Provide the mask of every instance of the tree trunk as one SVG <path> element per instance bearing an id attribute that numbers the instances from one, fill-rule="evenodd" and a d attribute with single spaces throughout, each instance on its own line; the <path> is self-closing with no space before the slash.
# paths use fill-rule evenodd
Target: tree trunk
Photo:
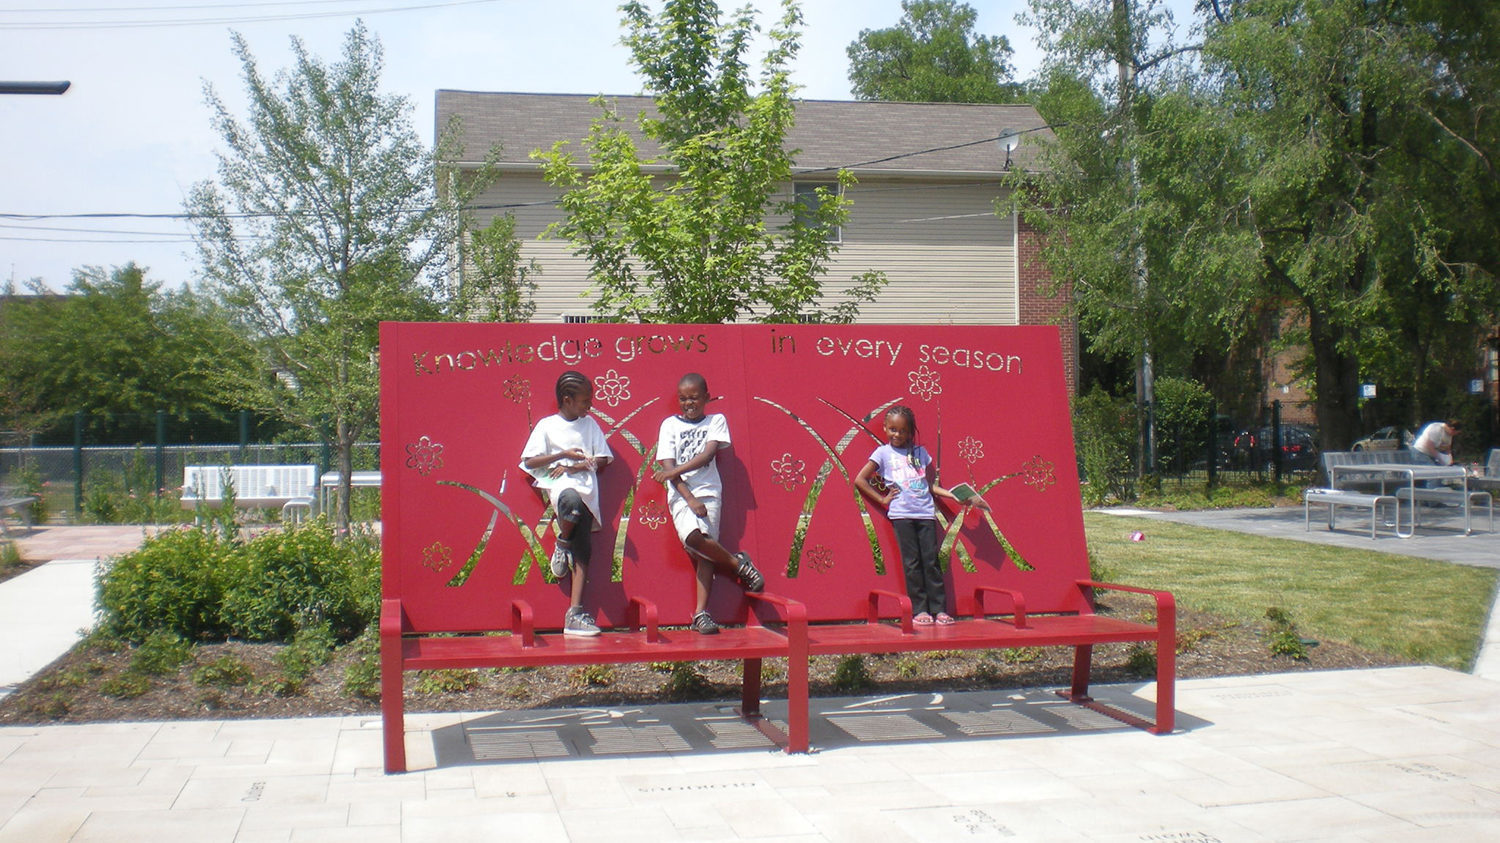
<path id="1" fill-rule="evenodd" d="M 1309 308 L 1309 336 L 1315 362 L 1315 382 L 1317 395 L 1315 408 L 1322 450 L 1346 450 L 1356 437 L 1359 421 L 1358 406 L 1359 368 L 1357 359 L 1338 350 L 1339 341 L 1344 338 L 1347 328 L 1331 324 L 1326 315 Z"/>
<path id="2" fill-rule="evenodd" d="M 340 475 L 335 512 L 335 535 L 340 536 L 347 535 L 351 519 L 352 477 L 352 453 L 354 445 L 351 427 L 346 418 L 340 416 L 337 421 L 336 441 L 337 445 L 337 462 Z"/>

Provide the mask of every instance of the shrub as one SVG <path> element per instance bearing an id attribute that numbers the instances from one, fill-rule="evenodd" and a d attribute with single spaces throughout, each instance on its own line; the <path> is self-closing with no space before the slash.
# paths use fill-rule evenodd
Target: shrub
<path id="1" fill-rule="evenodd" d="M 415 685 L 415 690 L 420 693 L 431 694 L 460 693 L 479 687 L 481 680 L 478 670 L 468 669 L 441 669 L 422 671 Z"/>
<path id="2" fill-rule="evenodd" d="M 297 631 L 291 643 L 276 654 L 275 659 L 284 676 L 299 682 L 307 679 L 316 667 L 326 664 L 330 660 L 336 643 L 328 623 L 318 623 L 303 628 Z"/>
<path id="3" fill-rule="evenodd" d="M 1307 645 L 1299 635 L 1289 613 L 1277 607 L 1269 607 L 1264 615 L 1271 624 L 1268 647 L 1272 655 L 1284 655 L 1296 660 L 1306 660 L 1309 656 Z"/>
<path id="4" fill-rule="evenodd" d="M 594 687 L 607 687 L 614 682 L 614 670 L 610 665 L 595 664 L 579 666 L 568 675 L 574 686 L 581 688 Z"/>
<path id="5" fill-rule="evenodd" d="M 351 640 L 374 619 L 378 611 L 378 547 L 369 534 L 354 534 L 337 543 L 327 522 L 320 518 L 302 525 L 288 525 L 281 529 L 261 534 L 243 546 L 241 574 L 225 591 L 223 609 L 226 627 L 249 640 L 284 640 L 303 624 L 326 622 L 337 640 Z"/>
<path id="6" fill-rule="evenodd" d="M 240 686 L 246 685 L 253 677 L 252 669 L 241 660 L 231 655 L 226 655 L 193 669 L 192 679 L 195 684 L 223 687 Z"/>
<path id="7" fill-rule="evenodd" d="M 1157 665 L 1157 658 L 1155 653 L 1152 649 L 1140 644 L 1133 644 L 1127 652 L 1125 664 L 1126 669 L 1138 675 L 1149 675 L 1155 672 Z"/>
<path id="8" fill-rule="evenodd" d="M 873 683 L 873 678 L 863 656 L 858 654 L 850 654 L 840 657 L 832 676 L 832 683 L 835 688 L 847 691 L 859 690 L 870 687 Z"/>
<path id="9" fill-rule="evenodd" d="M 711 690 L 711 683 L 699 670 L 696 662 L 674 662 L 662 690 L 671 699 L 684 699 L 702 697 Z"/>
<path id="10" fill-rule="evenodd" d="M 371 700 L 380 698 L 380 678 L 379 645 L 376 627 L 372 624 L 356 639 L 347 646 L 353 650 L 355 657 L 345 669 L 342 691 L 346 696 Z"/>
<path id="11" fill-rule="evenodd" d="M 148 692 L 151 686 L 148 678 L 137 673 L 127 672 L 103 681 L 99 687 L 100 693 L 108 696 L 122 699 L 139 697 Z"/>
<path id="12" fill-rule="evenodd" d="M 240 579 L 239 564 L 232 547 L 205 529 L 179 529 L 164 531 L 146 539 L 141 549 L 121 556 L 103 570 L 97 585 L 98 597 L 104 616 L 103 626 L 111 633 L 137 643 L 154 632 L 165 632 L 191 640 L 222 638 L 228 631 L 221 612 L 226 585 Z"/>
<path id="13" fill-rule="evenodd" d="M 165 675 L 173 673 L 193 658 L 193 648 L 191 644 L 172 634 L 163 632 L 156 632 L 147 636 L 132 656 L 130 670 L 137 673 L 155 675 Z"/>
<path id="14" fill-rule="evenodd" d="M 1157 378 L 1154 385 L 1156 436 L 1158 448 L 1158 465 L 1165 471 L 1182 472 L 1195 461 L 1203 459 L 1206 452 L 1207 438 L 1214 409 L 1214 401 L 1206 387 L 1194 380 L 1171 377 Z"/>
<path id="15" fill-rule="evenodd" d="M 1129 403 L 1110 396 L 1097 384 L 1092 391 L 1075 399 L 1073 415 L 1077 453 L 1087 482 L 1082 488 L 1083 502 L 1090 506 L 1100 505 L 1112 497 L 1121 501 L 1131 500 L 1134 496 L 1131 458 L 1136 434 L 1136 416 Z"/>
<path id="16" fill-rule="evenodd" d="M 895 673 L 899 678 L 908 679 L 916 678 L 922 674 L 922 665 L 920 660 L 911 655 L 903 655 L 895 662 Z"/>

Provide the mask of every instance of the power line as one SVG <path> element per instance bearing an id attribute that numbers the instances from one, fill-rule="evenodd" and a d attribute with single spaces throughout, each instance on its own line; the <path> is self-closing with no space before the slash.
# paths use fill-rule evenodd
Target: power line
<path id="1" fill-rule="evenodd" d="M 128 21 L 38 21 L 0 22 L 0 30 L 25 31 L 69 30 L 95 30 L 157 28 L 209 25 L 228 25 L 307 20 L 382 14 L 496 3 L 502 0 L 436 0 L 431 2 L 420 2 L 397 6 L 361 8 L 314 12 L 222 17 L 170 18 Z"/>

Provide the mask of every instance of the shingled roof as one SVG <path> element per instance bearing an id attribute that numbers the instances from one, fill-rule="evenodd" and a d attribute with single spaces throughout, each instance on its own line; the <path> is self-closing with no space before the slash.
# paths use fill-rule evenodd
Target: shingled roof
<path id="1" fill-rule="evenodd" d="M 787 147 L 797 150 L 795 166 L 799 172 L 844 167 L 858 173 L 873 173 L 971 176 L 998 173 L 1005 163 L 1005 151 L 994 139 L 1007 129 L 1021 132 L 1021 145 L 1011 153 L 1012 167 L 1037 168 L 1039 144 L 1053 135 L 1031 105 L 1011 105 L 801 100 L 796 102 L 796 124 L 787 137 Z M 537 148 L 549 148 L 559 139 L 572 140 L 575 150 L 600 112 L 589 94 L 496 93 L 438 90 L 435 119 L 440 128 L 455 114 L 461 116 L 465 157 L 476 160 L 497 143 L 503 146 L 502 164 L 532 163 L 529 154 Z M 637 115 L 654 104 L 649 96 L 606 96 L 620 113 L 643 155 L 654 156 L 659 148 L 639 133 Z"/>

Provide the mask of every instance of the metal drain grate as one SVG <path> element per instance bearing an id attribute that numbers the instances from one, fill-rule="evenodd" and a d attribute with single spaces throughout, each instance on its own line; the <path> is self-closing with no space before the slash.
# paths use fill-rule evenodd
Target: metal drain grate
<path id="1" fill-rule="evenodd" d="M 964 712 L 944 713 L 940 715 L 954 724 L 963 734 L 971 736 L 992 736 L 1012 734 L 1029 734 L 1053 731 L 1052 728 L 1019 712 L 1002 710 L 987 712 Z"/>
<path id="2" fill-rule="evenodd" d="M 737 719 L 718 721 L 705 721 L 700 724 L 711 733 L 710 743 L 716 748 L 725 749 L 774 747 L 776 745 L 753 725 Z"/>
<path id="3" fill-rule="evenodd" d="M 466 732 L 466 738 L 476 761 L 502 760 L 515 760 L 568 757 L 570 753 L 565 743 L 555 731 L 545 730 L 519 731 L 499 730 L 476 730 Z"/>
<path id="4" fill-rule="evenodd" d="M 1117 728 L 1122 725 L 1119 721 L 1106 715 L 1090 709 L 1071 704 L 1048 705 L 1045 710 L 1049 713 L 1062 719 L 1069 727 L 1079 730 L 1090 730 L 1112 728 Z"/>
<path id="5" fill-rule="evenodd" d="M 588 730 L 594 741 L 590 751 L 596 755 L 607 754 L 666 752 L 687 751 L 691 747 L 673 727 L 666 725 L 640 727 L 623 726 L 592 728 Z"/>
<path id="6" fill-rule="evenodd" d="M 905 714 L 880 715 L 830 716 L 828 721 L 857 740 L 864 741 L 919 740 L 942 738 L 941 733 Z"/>

